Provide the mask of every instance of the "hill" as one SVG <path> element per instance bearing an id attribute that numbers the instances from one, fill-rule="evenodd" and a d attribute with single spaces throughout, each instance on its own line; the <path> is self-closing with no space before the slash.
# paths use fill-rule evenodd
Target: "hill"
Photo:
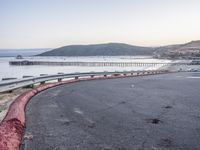
<path id="1" fill-rule="evenodd" d="M 188 43 L 183 44 L 171 45 L 159 47 L 146 47 L 136 46 L 120 43 L 97 44 L 95 45 L 71 45 L 62 47 L 45 52 L 38 55 L 39 56 L 136 56 L 140 55 L 147 56 L 153 56 L 156 58 L 161 58 L 178 59 L 182 59 L 182 58 L 186 59 L 197 58 L 195 57 L 200 58 L 200 40 L 198 41 L 192 41 Z"/>
<path id="2" fill-rule="evenodd" d="M 183 44 L 173 45 L 161 47 L 155 49 L 154 55 L 158 57 L 159 58 L 188 58 L 186 59 L 190 58 L 194 58 L 198 57 L 199 59 L 200 55 L 200 40 L 196 41 L 192 41 L 188 43 Z"/>
<path id="3" fill-rule="evenodd" d="M 126 44 L 118 43 L 109 43 L 107 44 L 86 45 L 74 45 L 66 46 L 51 50 L 43 53 L 37 56 L 121 56 L 119 55 L 123 56 L 132 55 L 130 56 L 139 55 L 152 55 L 155 50 L 156 49 L 154 49 L 150 47 L 146 47 L 134 46 Z"/>

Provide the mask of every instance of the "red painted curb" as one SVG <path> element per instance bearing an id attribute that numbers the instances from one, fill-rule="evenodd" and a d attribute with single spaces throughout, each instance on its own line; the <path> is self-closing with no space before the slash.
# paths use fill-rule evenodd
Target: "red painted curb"
<path id="1" fill-rule="evenodd" d="M 80 81 L 78 80 L 70 80 L 68 81 L 67 81 L 55 83 L 44 85 L 42 85 L 32 90 L 26 92 L 22 94 L 18 97 L 15 100 L 10 106 L 8 111 L 5 117 L 1 123 L 0 124 L 0 150 L 19 150 L 20 143 L 23 132 L 25 121 L 25 114 L 24 110 L 26 105 L 30 99 L 38 93 L 49 88 L 57 86 L 63 84 L 65 84 Z"/>
<path id="2" fill-rule="evenodd" d="M 102 77 L 98 77 L 79 79 L 74 79 L 66 81 L 59 82 L 50 84 L 42 85 L 32 90 L 26 92 L 22 94 L 18 97 L 16 99 L 10 106 L 8 111 L 5 117 L 1 123 L 0 124 L 0 150 L 19 150 L 20 143 L 23 132 L 24 127 L 25 123 L 25 107 L 28 102 L 31 98 L 37 94 L 42 91 L 59 85 L 77 82 L 80 81 L 96 80 L 103 79 L 110 79 L 117 78 L 132 77 L 136 75 L 127 75 L 125 76 L 119 75 L 117 76 Z"/>

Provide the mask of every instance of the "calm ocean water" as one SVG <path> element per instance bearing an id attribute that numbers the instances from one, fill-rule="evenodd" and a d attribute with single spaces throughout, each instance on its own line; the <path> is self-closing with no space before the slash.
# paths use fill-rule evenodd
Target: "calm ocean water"
<path id="1" fill-rule="evenodd" d="M 9 61 L 13 60 L 17 60 L 13 57 L 0 57 L 0 80 L 3 78 L 13 77 L 18 78 L 22 78 L 22 76 L 27 75 L 34 76 L 38 76 L 41 74 L 56 74 L 60 72 L 67 73 L 81 72 L 85 72 L 96 71 L 96 72 L 103 71 L 122 71 L 127 70 L 125 71 L 135 70 L 156 69 L 162 66 L 158 66 L 157 68 L 153 67 L 148 68 L 146 67 L 91 67 L 63 66 L 11 66 L 9 65 Z M 117 56 L 115 57 L 26 57 L 22 60 L 29 60 L 58 61 L 72 61 L 77 62 L 75 61 L 92 62 L 135 62 L 169 62 L 169 60 L 164 60 L 152 59 L 148 57 L 135 57 L 121 56 Z"/>

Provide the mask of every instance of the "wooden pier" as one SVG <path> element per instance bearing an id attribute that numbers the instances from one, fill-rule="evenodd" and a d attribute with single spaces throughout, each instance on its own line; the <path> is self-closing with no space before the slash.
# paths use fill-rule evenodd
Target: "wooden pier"
<path id="1" fill-rule="evenodd" d="M 40 65 L 57 66 L 81 66 L 98 67 L 131 67 L 154 67 L 160 65 L 158 66 L 173 65 L 190 65 L 187 63 L 157 63 L 139 62 L 58 62 L 40 61 L 10 61 L 9 64 L 12 65 L 20 66 L 35 65 Z"/>

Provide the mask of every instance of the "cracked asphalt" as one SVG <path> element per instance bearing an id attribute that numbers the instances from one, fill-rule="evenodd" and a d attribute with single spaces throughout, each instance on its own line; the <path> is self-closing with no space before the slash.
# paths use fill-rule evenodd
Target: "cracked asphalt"
<path id="1" fill-rule="evenodd" d="M 86 81 L 60 86 L 44 91 L 32 98 L 26 108 L 26 126 L 24 136 L 21 142 L 20 150 L 200 150 L 200 73 L 174 73 L 170 74 L 127 78 L 90 81 Z"/>

